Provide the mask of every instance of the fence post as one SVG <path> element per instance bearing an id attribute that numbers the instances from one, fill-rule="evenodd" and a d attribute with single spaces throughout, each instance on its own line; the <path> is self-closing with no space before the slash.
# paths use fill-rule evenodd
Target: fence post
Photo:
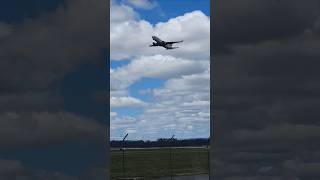
<path id="1" fill-rule="evenodd" d="M 122 142 L 122 165 L 123 177 L 125 177 L 125 159 L 124 152 L 125 144 L 125 140 L 128 135 L 128 132 L 123 139 Z"/>
<path id="2" fill-rule="evenodd" d="M 170 152 L 170 168 L 171 180 L 173 179 L 173 174 L 172 159 L 172 144 L 174 136 L 174 135 L 170 138 L 169 142 L 170 142 L 169 146 L 170 144 L 169 148 Z"/>

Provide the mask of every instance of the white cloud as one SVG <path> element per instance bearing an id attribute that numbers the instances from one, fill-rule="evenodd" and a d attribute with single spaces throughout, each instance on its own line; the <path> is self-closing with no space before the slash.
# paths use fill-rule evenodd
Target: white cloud
<path id="1" fill-rule="evenodd" d="M 111 77 L 111 90 L 118 89 L 122 89 L 126 88 L 130 85 L 144 77 L 156 78 L 167 79 L 178 77 L 185 75 L 202 72 L 206 69 L 209 64 L 207 61 L 195 61 L 191 60 L 172 57 L 172 56 L 155 55 L 153 56 L 144 56 L 137 59 L 132 60 L 132 62 L 126 66 L 118 68 L 119 69 L 114 69 L 110 75 Z"/>
<path id="2" fill-rule="evenodd" d="M 128 0 L 128 2 L 134 6 L 134 7 L 144 9 L 149 9 L 147 10 L 155 8 L 157 4 L 156 3 L 155 1 L 145 0 Z"/>
<path id="3" fill-rule="evenodd" d="M 128 94 L 129 94 L 127 89 L 118 89 L 116 90 L 111 90 L 110 93 L 110 97 L 115 97 L 128 96 Z"/>
<path id="4" fill-rule="evenodd" d="M 161 22 L 154 25 L 142 19 L 128 6 L 121 4 L 113 4 L 117 9 L 118 13 L 123 13 L 120 19 L 111 20 L 110 35 L 111 40 L 110 49 L 112 60 L 131 60 L 127 65 L 116 68 L 110 70 L 111 86 L 111 107 L 135 107 L 140 106 L 145 103 L 137 98 L 130 97 L 129 87 L 143 78 L 155 78 L 165 80 L 164 86 L 156 89 L 141 89 L 138 91 L 152 96 L 152 102 L 148 102 L 148 106 L 143 106 L 143 112 L 138 116 L 133 117 L 112 113 L 110 126 L 111 126 L 111 137 L 121 137 L 124 132 L 130 132 L 132 139 L 154 139 L 174 133 L 181 138 L 191 138 L 200 136 L 205 137 L 209 135 L 210 103 L 210 72 L 209 68 L 210 62 L 210 19 L 200 11 L 194 11 L 171 19 L 166 22 Z M 184 40 L 184 42 L 178 45 L 180 48 L 173 50 L 166 50 L 160 47 L 152 48 L 148 45 L 152 43 L 151 35 L 156 35 L 166 41 Z"/>
<path id="5" fill-rule="evenodd" d="M 124 18 L 111 18 L 110 35 L 110 40 L 111 60 L 121 60 L 144 55 L 154 55 L 156 54 L 169 55 L 177 57 L 197 59 L 209 59 L 210 53 L 210 18 L 200 11 L 193 11 L 169 20 L 166 22 L 162 22 L 154 25 L 140 18 L 132 12 L 132 8 L 129 7 L 122 4 L 121 5 L 113 4 L 111 8 L 111 12 L 116 11 L 113 16 L 126 17 Z M 171 50 L 166 50 L 160 47 L 148 47 L 152 42 L 151 35 L 156 35 L 166 41 L 184 40 L 184 42 L 179 44 L 178 43 L 179 49 Z"/>
<path id="6" fill-rule="evenodd" d="M 15 88 L 16 91 L 21 90 L 25 92 L 36 89 L 36 91 L 50 89 L 68 73 L 73 72 L 84 64 L 93 64 L 102 62 L 103 60 L 101 49 L 106 48 L 106 39 L 104 36 L 107 29 L 105 25 L 106 18 L 105 6 L 108 2 L 99 0 L 67 0 L 59 6 L 56 10 L 45 13 L 41 16 L 25 19 L 20 23 L 7 24 L 5 23 L 0 23 L 0 55 L 1 59 L 0 64 L 0 77 L 10 77 L 10 81 L 6 78 L 0 78 L 0 82 L 4 87 Z"/>
<path id="7" fill-rule="evenodd" d="M 142 101 L 133 97 L 129 97 L 130 96 L 126 97 L 111 97 L 110 100 L 111 108 L 115 108 L 128 107 L 140 107 L 145 106 L 145 103 Z"/>
<path id="8" fill-rule="evenodd" d="M 130 132 L 130 135 L 132 132 L 136 132 L 136 127 L 137 119 L 133 117 L 127 116 L 122 116 L 118 114 L 114 114 L 113 112 L 113 116 L 110 117 L 110 134 L 110 139 L 122 139 L 124 134 Z M 132 137 L 131 134 L 130 136 Z"/>
<path id="9" fill-rule="evenodd" d="M 128 117 L 117 117 L 117 121 L 111 121 L 111 123 L 114 128 L 114 133 L 116 133 L 116 129 L 123 133 L 127 128 L 139 129 L 143 129 L 143 131 L 136 131 L 134 137 L 154 138 L 155 139 L 160 135 L 164 136 L 167 134 L 175 133 L 179 138 L 190 138 L 199 136 L 199 134 L 205 137 L 209 135 L 210 107 L 210 82 L 209 71 L 207 71 L 202 73 L 194 74 L 168 80 L 165 84 L 163 88 L 156 89 L 152 92 L 155 99 L 155 102 L 146 106 L 144 112 L 139 117 L 130 119 L 128 124 Z M 172 85 L 177 82 L 176 86 Z"/>
<path id="10" fill-rule="evenodd" d="M 0 143 L 2 147 L 21 146 L 34 146 L 46 144 L 59 144 L 69 142 L 96 142 L 101 143 L 102 138 L 106 138 L 105 127 L 101 124 L 94 121 L 94 120 L 71 113 L 65 112 L 9 112 L 0 114 Z"/>
<path id="11" fill-rule="evenodd" d="M 112 118 L 117 116 L 118 114 L 115 112 L 110 112 L 110 117 Z"/>
<path id="12" fill-rule="evenodd" d="M 125 22 L 131 20 L 138 19 L 139 15 L 129 6 L 123 4 L 119 5 L 117 4 L 113 1 L 111 1 L 110 16 L 110 23 L 118 23 Z M 112 34 L 113 33 L 110 33 L 110 37 Z"/>

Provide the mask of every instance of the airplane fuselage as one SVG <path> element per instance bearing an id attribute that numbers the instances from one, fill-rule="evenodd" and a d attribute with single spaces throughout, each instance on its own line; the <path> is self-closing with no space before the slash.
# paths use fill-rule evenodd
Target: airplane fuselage
<path id="1" fill-rule="evenodd" d="M 152 36 L 152 38 L 155 42 L 154 41 L 152 45 L 149 46 L 161 46 L 167 49 L 174 49 L 179 47 L 172 47 L 173 42 L 174 43 L 179 43 L 183 41 L 171 42 L 167 42 L 162 40 L 155 36 Z"/>
<path id="2" fill-rule="evenodd" d="M 153 42 L 152 46 L 164 46 L 167 45 L 163 42 L 157 43 Z"/>

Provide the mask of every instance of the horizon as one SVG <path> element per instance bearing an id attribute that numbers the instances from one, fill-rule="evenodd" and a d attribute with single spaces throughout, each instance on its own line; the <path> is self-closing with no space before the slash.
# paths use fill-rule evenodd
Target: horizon
<path id="1" fill-rule="evenodd" d="M 151 139 L 153 140 L 149 139 L 132 139 L 126 138 L 126 141 L 156 141 L 160 139 L 171 139 L 169 138 L 165 138 Z M 199 137 L 197 138 L 182 138 L 184 139 L 178 138 L 174 138 L 172 139 L 179 140 L 189 140 L 204 139 L 210 139 L 210 137 Z M 111 139 L 110 137 L 110 141 L 122 141 L 123 137 L 121 139 L 119 136 L 119 139 Z"/>

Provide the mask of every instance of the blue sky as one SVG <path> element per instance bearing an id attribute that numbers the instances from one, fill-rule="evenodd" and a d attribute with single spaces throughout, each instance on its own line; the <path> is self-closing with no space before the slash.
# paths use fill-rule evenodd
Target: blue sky
<path id="1" fill-rule="evenodd" d="M 149 1 L 145 0 L 138 3 L 134 0 L 118 0 L 112 2 L 111 11 L 111 61 L 110 65 L 111 71 L 111 139 L 118 139 L 127 132 L 131 132 L 128 139 L 151 139 L 164 138 L 172 133 L 178 133 L 177 138 L 208 137 L 209 133 L 208 125 L 209 121 L 208 114 L 209 108 L 203 109 L 202 104 L 208 104 L 208 99 L 202 98 L 207 96 L 208 91 L 203 94 L 201 88 L 208 88 L 199 86 L 199 92 L 184 92 L 184 89 L 178 90 L 169 84 L 173 81 L 189 87 L 188 78 L 200 78 L 199 83 L 203 75 L 207 78 L 209 69 L 208 64 L 209 60 L 210 14 L 210 0 L 205 0 L 197 1 L 191 0 Z M 166 33 L 161 36 L 171 40 L 183 39 L 188 42 L 180 45 L 195 47 L 193 51 L 183 47 L 176 51 L 166 51 L 162 49 L 150 49 L 147 45 L 152 43 L 151 35 L 166 32 L 166 29 L 175 26 L 183 28 L 180 32 Z M 195 118 L 191 119 L 185 115 L 189 108 L 193 109 L 194 114 L 192 114 Z M 193 81 L 190 86 L 194 86 L 192 91 L 196 91 L 197 81 Z M 166 91 L 171 92 L 168 96 L 161 94 Z M 161 111 L 163 114 L 149 113 L 154 111 Z M 169 120 L 163 120 L 171 113 Z M 195 98 L 188 99 L 189 94 Z M 173 95 L 171 102 L 167 100 Z M 185 110 L 182 104 L 187 104 Z M 166 103 L 168 107 L 162 108 Z M 170 61 L 175 64 L 170 66 Z M 184 101 L 184 96 L 189 100 Z M 198 103 L 201 106 L 193 106 Z M 167 130 L 161 131 L 162 127 Z M 184 124 L 183 119 L 187 119 Z M 174 90 L 167 89 L 172 87 Z M 168 22 L 171 18 L 172 22 Z M 178 33 L 175 37 L 174 33 Z M 187 107 L 190 103 L 191 107 Z M 165 112 L 165 108 L 169 109 Z M 178 114 L 176 118 L 174 114 Z"/>
<path id="2" fill-rule="evenodd" d="M 184 1 L 178 0 L 174 0 L 170 1 L 164 0 L 157 0 L 159 1 L 155 1 L 158 5 L 154 10 L 150 11 L 151 10 L 146 10 L 139 8 L 135 8 L 137 12 L 141 15 L 142 18 L 153 24 L 155 24 L 159 22 L 164 22 L 170 19 L 170 18 L 179 16 L 185 13 L 190 12 L 194 10 L 200 10 L 208 16 L 210 16 L 210 1 L 208 0 L 182 0 Z"/>

